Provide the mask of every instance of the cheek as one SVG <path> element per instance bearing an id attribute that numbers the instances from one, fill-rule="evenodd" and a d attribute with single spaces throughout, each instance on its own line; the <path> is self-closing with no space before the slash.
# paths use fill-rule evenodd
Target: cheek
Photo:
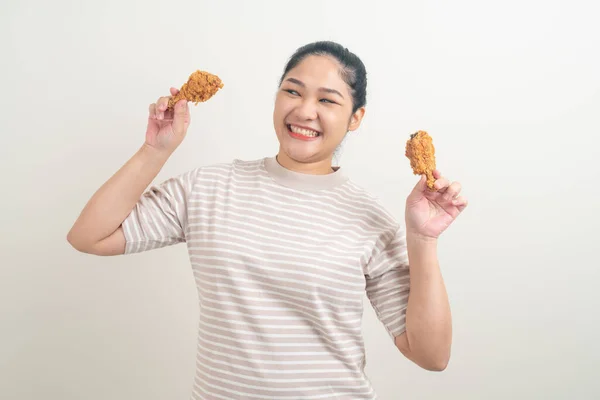
<path id="1" fill-rule="evenodd" d="M 337 110 L 324 110 L 320 115 L 321 119 L 321 123 L 325 126 L 322 127 L 326 129 L 331 133 L 340 134 L 338 133 L 344 134 L 346 130 L 347 126 L 347 119 L 345 115 Z"/>
<path id="2" fill-rule="evenodd" d="M 282 95 L 278 95 L 274 104 L 275 112 L 278 115 L 284 115 L 288 114 L 293 107 L 294 106 L 293 101 L 287 98 Z"/>
<path id="3" fill-rule="evenodd" d="M 279 106 L 277 106 L 276 105 L 274 114 L 275 122 L 279 124 L 284 122 L 284 121 L 286 117 L 286 111 L 283 107 Z"/>

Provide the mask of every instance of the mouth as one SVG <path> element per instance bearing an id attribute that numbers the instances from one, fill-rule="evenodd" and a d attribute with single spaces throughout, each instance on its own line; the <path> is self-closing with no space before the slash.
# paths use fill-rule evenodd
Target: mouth
<path id="1" fill-rule="evenodd" d="M 322 135 L 321 132 L 316 131 L 311 129 L 290 124 L 285 124 L 288 130 L 288 134 L 294 138 L 307 141 L 308 140 L 315 140 Z"/>

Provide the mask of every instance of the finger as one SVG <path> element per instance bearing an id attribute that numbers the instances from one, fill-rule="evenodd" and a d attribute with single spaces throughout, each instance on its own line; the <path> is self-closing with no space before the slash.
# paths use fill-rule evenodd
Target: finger
<path id="1" fill-rule="evenodd" d="M 168 107 L 169 99 L 172 97 L 170 96 L 165 96 L 160 98 L 158 103 L 157 103 L 159 106 L 159 111 L 165 111 Z"/>
<path id="2" fill-rule="evenodd" d="M 172 109 L 167 109 L 164 113 L 163 120 L 166 121 L 172 121 L 174 117 L 174 110 Z"/>
<path id="3" fill-rule="evenodd" d="M 166 111 L 168 107 L 168 103 L 170 98 L 170 96 L 164 96 L 166 97 L 161 97 L 157 102 L 157 112 L 159 120 L 164 118 L 164 111 Z"/>
<path id="4" fill-rule="evenodd" d="M 420 180 L 417 182 L 416 189 L 419 191 L 423 191 L 426 189 L 427 185 L 427 176 L 424 174 L 420 176 Z"/>
<path id="5" fill-rule="evenodd" d="M 423 175 L 421 175 L 419 180 L 416 184 L 411 192 L 411 196 L 415 201 L 422 198 L 423 194 L 427 191 L 428 191 L 427 182 L 427 177 L 424 173 Z"/>
<path id="6" fill-rule="evenodd" d="M 172 87 L 170 88 L 170 92 L 172 96 L 176 96 L 179 92 L 179 89 Z"/>
<path id="7" fill-rule="evenodd" d="M 458 182 L 453 182 L 453 183 L 449 185 L 443 196 L 444 200 L 450 201 L 458 196 L 461 190 L 461 184 Z"/>
<path id="8" fill-rule="evenodd" d="M 434 184 L 434 190 L 435 188 L 438 192 L 442 193 L 446 191 L 449 185 L 449 181 L 445 178 L 441 177 L 437 179 L 436 180 Z"/>
<path id="9" fill-rule="evenodd" d="M 428 190 L 427 183 L 427 178 L 424 174 L 420 176 L 420 180 L 416 184 L 413 189 L 409 194 L 407 198 L 407 205 L 411 205 L 416 203 L 420 201 L 425 195 Z"/>
<path id="10" fill-rule="evenodd" d="M 459 196 L 453 200 L 452 203 L 455 206 L 461 211 L 465 209 L 468 204 L 468 200 L 464 197 L 463 196 Z"/>
<path id="11" fill-rule="evenodd" d="M 149 107 L 149 117 L 152 119 L 156 119 L 156 105 L 155 103 L 151 103 Z"/>
<path id="12" fill-rule="evenodd" d="M 182 99 L 176 103 L 174 107 L 173 124 L 173 128 L 174 132 L 181 133 L 185 133 L 186 125 L 189 121 L 189 117 L 188 106 L 186 99 Z"/>
<path id="13" fill-rule="evenodd" d="M 441 172 L 437 169 L 434 169 L 432 172 L 434 178 L 436 179 L 440 179 L 442 176 Z"/>

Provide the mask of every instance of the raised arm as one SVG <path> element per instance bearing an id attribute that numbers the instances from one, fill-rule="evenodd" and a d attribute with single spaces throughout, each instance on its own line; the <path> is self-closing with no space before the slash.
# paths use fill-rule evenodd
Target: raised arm
<path id="1" fill-rule="evenodd" d="M 157 102 L 150 105 L 145 144 L 108 180 L 102 185 L 90 199 L 67 235 L 68 242 L 78 251 L 105 256 L 123 254 L 125 250 L 125 238 L 121 225 L 137 203 L 144 191 L 155 178 L 170 156 L 183 140 L 190 122 L 190 115 L 186 99 L 179 101 L 173 110 L 167 110 L 169 97 L 160 97 Z M 178 93 L 177 89 L 172 88 L 170 93 L 174 96 Z"/>
<path id="2" fill-rule="evenodd" d="M 428 188 L 425 174 L 407 198 L 405 215 L 407 228 L 407 247 L 410 264 L 410 291 L 406 312 L 406 331 L 396 338 L 396 345 L 405 356 L 425 369 L 439 371 L 445 369 L 450 358 L 452 339 L 452 323 L 451 312 L 447 293 L 440 269 L 437 251 L 437 239 L 454 221 L 467 206 L 467 199 L 460 195 L 461 185 L 458 181 L 451 183 L 437 170 L 433 170 L 435 180 L 432 191 Z"/>

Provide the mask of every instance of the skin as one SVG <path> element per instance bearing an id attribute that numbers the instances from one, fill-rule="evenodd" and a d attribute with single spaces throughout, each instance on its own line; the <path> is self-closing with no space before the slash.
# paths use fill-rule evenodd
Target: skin
<path id="1" fill-rule="evenodd" d="M 139 149 L 117 172 L 96 191 L 82 211 L 67 235 L 68 242 L 76 249 L 81 252 L 103 256 L 110 256 L 123 254 L 125 250 L 125 238 L 121 225 L 147 188 L 156 177 L 168 159 L 184 139 L 190 123 L 190 113 L 186 100 L 179 101 L 172 110 L 167 111 L 169 97 L 161 97 L 150 105 L 144 144 Z M 175 96 L 179 91 L 175 88 L 170 88 L 171 95 Z"/>
<path id="2" fill-rule="evenodd" d="M 467 199 L 460 195 L 461 186 L 459 182 L 450 182 L 437 169 L 433 173 L 435 180 L 433 192 L 427 188 L 427 179 L 424 174 L 406 199 L 405 216 L 411 287 L 406 314 L 406 331 L 395 339 L 395 344 L 406 357 L 425 369 L 433 371 L 443 371 L 447 366 L 450 358 L 452 338 L 452 326 L 450 306 L 438 258 L 437 246 L 439 237 L 453 222 L 467 206 Z"/>
<path id="3" fill-rule="evenodd" d="M 281 165 L 293 171 L 314 174 L 330 174 L 334 152 L 349 131 L 357 130 L 365 113 L 364 106 L 352 113 L 353 106 L 350 88 L 339 75 L 340 65 L 333 58 L 320 56 L 308 56 L 286 75 L 277 93 L 273 115 L 274 127 L 280 146 L 277 158 Z M 288 124 L 304 127 L 320 132 L 320 136 L 316 140 L 308 142 L 291 137 L 288 133 Z"/>
<path id="4" fill-rule="evenodd" d="M 438 371 L 445 369 L 449 361 L 452 337 L 451 313 L 447 294 L 439 263 L 437 249 L 438 238 L 455 220 L 467 206 L 467 200 L 461 195 L 461 183 L 449 181 L 436 169 L 434 191 L 427 190 L 425 175 L 420 179 L 406 199 L 405 216 L 411 287 L 406 314 L 406 330 L 394 340 L 397 348 L 410 360 L 427 370 Z M 340 76 L 338 63 L 332 57 L 312 56 L 307 58 L 287 74 L 277 93 L 273 115 L 274 127 L 280 146 L 277 158 L 281 165 L 293 171 L 311 174 L 327 174 L 332 172 L 332 161 L 334 152 L 348 131 L 353 131 L 359 127 L 365 113 L 364 106 L 353 112 L 350 89 Z M 150 105 L 145 141 L 136 154 L 93 195 L 70 230 L 67 239 L 74 248 L 82 252 L 104 256 L 124 254 L 125 240 L 121 225 L 148 186 L 155 178 L 165 163 L 184 139 L 190 123 L 190 114 L 186 100 L 178 101 L 174 110 L 168 111 L 167 106 L 170 95 L 159 99 Z M 290 137 L 287 124 L 298 125 L 318 131 L 320 135 L 316 140 L 308 142 Z M 171 95 L 175 96 L 179 90 L 171 87 Z"/>

